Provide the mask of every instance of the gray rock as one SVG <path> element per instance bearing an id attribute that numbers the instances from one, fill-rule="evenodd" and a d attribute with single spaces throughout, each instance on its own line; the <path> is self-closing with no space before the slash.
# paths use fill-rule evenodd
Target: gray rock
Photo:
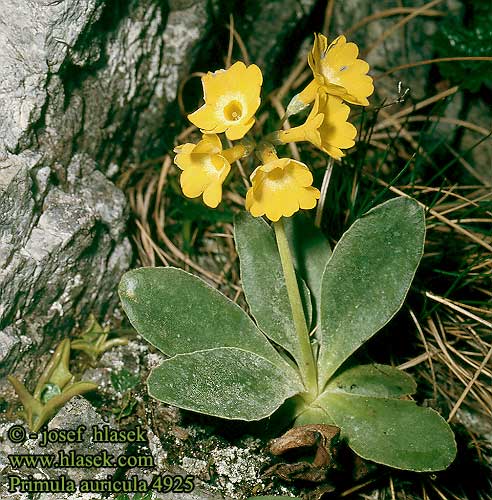
<path id="1" fill-rule="evenodd" d="M 100 317 L 109 315 L 117 302 L 116 290 L 121 274 L 130 266 L 132 251 L 124 232 L 128 213 L 124 194 L 106 177 L 118 171 L 124 162 L 140 160 L 154 148 L 164 126 L 163 115 L 168 103 L 175 99 L 179 81 L 192 63 L 191 51 L 204 35 L 207 19 L 206 0 L 173 2 L 168 6 L 157 0 L 135 0 L 128 2 L 116 0 L 71 0 L 32 2 L 0 0 L 0 376 L 9 372 L 21 356 L 19 338 L 26 336 L 32 340 L 31 348 L 46 351 L 62 335 L 66 335 L 77 322 L 83 322 L 91 311 Z M 23 366 L 21 372 L 32 372 L 32 366 Z"/>
<path id="2" fill-rule="evenodd" d="M 300 32 L 306 27 L 306 23 L 316 3 L 316 0 L 286 0 L 270 2 L 246 2 L 245 9 L 244 24 L 238 27 L 244 39 L 253 62 L 259 66 L 263 72 L 271 76 L 282 74 L 287 69 L 283 67 L 285 63 L 284 55 L 292 55 L 293 49 L 291 37 L 296 30 Z"/>

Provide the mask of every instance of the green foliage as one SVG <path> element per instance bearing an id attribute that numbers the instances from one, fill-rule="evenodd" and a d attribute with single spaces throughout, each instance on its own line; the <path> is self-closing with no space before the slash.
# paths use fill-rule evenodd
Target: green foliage
<path id="1" fill-rule="evenodd" d="M 286 219 L 285 224 L 286 231 L 289 241 L 296 270 L 308 286 L 311 293 L 312 300 L 316 310 L 319 309 L 321 290 L 321 281 L 326 264 L 331 256 L 331 249 L 329 244 L 325 237 L 319 229 L 315 227 L 310 218 L 302 212 L 298 212 L 293 217 Z"/>
<path id="2" fill-rule="evenodd" d="M 435 37 L 435 46 L 439 57 L 453 57 L 462 56 L 467 57 L 492 55 L 492 25 L 490 21 L 490 5 L 486 3 L 475 2 L 468 26 L 464 25 L 463 20 L 459 19 L 453 19 L 442 23 Z M 458 61 L 439 65 L 443 76 L 448 79 L 454 84 L 458 84 L 473 92 L 478 92 L 483 84 L 492 89 L 492 62 L 481 61 L 483 62 L 474 61 L 468 62 Z"/>
<path id="3" fill-rule="evenodd" d="M 74 378 L 69 369 L 70 347 L 70 341 L 66 339 L 59 344 L 41 376 L 32 395 L 28 391 L 24 385 L 14 376 L 9 375 L 8 379 L 13 386 L 24 408 L 24 417 L 31 431 L 36 432 L 55 415 L 60 408 L 73 397 L 96 389 L 98 385 L 88 382 L 75 382 Z"/>
<path id="4" fill-rule="evenodd" d="M 120 294 L 124 308 L 132 323 L 142 336 L 170 357 L 152 372 L 148 380 L 149 393 L 157 399 L 183 408 L 229 419 L 256 420 L 269 416 L 279 408 L 291 408 L 294 424 L 325 423 L 337 425 L 351 448 L 362 457 L 394 467 L 419 471 L 441 470 L 450 464 L 456 452 L 453 435 L 447 423 L 433 410 L 419 407 L 407 397 L 417 389 L 412 377 L 392 367 L 381 365 L 348 366 L 346 361 L 360 346 L 391 320 L 403 303 L 423 252 L 425 225 L 423 210 L 414 200 L 399 197 L 375 207 L 352 225 L 342 237 L 333 252 L 320 232 L 299 220 L 287 230 L 298 274 L 309 284 L 316 307 L 318 352 L 314 344 L 308 346 L 317 362 L 318 386 L 308 385 L 305 354 L 297 322 L 293 322 L 292 286 L 305 286 L 300 278 L 285 279 L 286 244 L 276 246 L 271 227 L 245 213 L 235 220 L 236 243 L 241 262 L 241 276 L 246 298 L 259 329 L 239 307 L 198 278 L 173 268 L 138 269 L 125 274 L 120 285 Z M 277 351 L 267 337 L 290 353 L 296 363 L 281 350 Z M 297 300 L 297 318 L 303 319 L 301 302 Z M 304 317 L 308 324 L 312 316 Z"/>
<path id="5" fill-rule="evenodd" d="M 133 326 L 145 339 L 166 355 L 171 356 L 220 347 L 237 347 L 257 354 L 277 364 L 283 365 L 281 357 L 244 311 L 218 291 L 196 277 L 182 270 L 169 267 L 167 268 L 143 268 L 131 271 L 125 274 L 120 282 L 119 291 L 123 306 Z"/>
<path id="6" fill-rule="evenodd" d="M 279 254 L 275 240 L 275 236 L 269 225 L 260 218 L 254 218 L 245 212 L 239 215 L 235 224 L 235 239 L 237 251 L 240 259 L 242 286 L 252 314 L 261 330 L 272 340 L 285 349 L 298 361 L 300 356 L 298 343 L 292 333 L 295 329 L 292 313 Z M 307 307 L 308 324 L 312 313 L 310 299 L 304 301 Z M 302 282 L 301 289 L 308 288 Z M 309 290 L 303 295 L 309 298 Z"/>
<path id="7" fill-rule="evenodd" d="M 121 401 L 118 406 L 112 409 L 112 412 L 115 416 L 116 420 L 120 420 L 129 416 L 133 413 L 137 405 L 137 401 L 134 397 L 130 391 L 125 393 Z"/>
<path id="8" fill-rule="evenodd" d="M 252 352 L 236 348 L 218 348 L 178 355 L 162 363 L 160 367 L 153 370 L 148 380 L 149 393 L 157 399 L 179 407 L 228 419 L 259 420 L 272 414 L 287 399 L 304 390 L 300 381 L 293 370 L 283 370 L 268 360 Z"/>
<path id="9" fill-rule="evenodd" d="M 321 346 L 319 366 L 319 384 L 322 388 L 329 378 L 351 354 L 385 325 L 400 308 L 408 291 L 423 252 L 425 232 L 424 210 L 412 200 L 403 197 L 388 201 L 371 210 L 353 224 L 339 241 L 323 274 L 321 292 L 320 337 Z"/>
<path id="10" fill-rule="evenodd" d="M 109 328 L 103 328 L 91 313 L 86 329 L 80 334 L 80 336 L 74 339 L 71 344 L 72 349 L 83 351 L 92 361 L 95 361 L 100 355 L 113 347 L 120 345 L 125 345 L 129 342 L 127 338 L 116 338 L 108 339 L 109 335 Z"/>
<path id="11" fill-rule="evenodd" d="M 129 390 L 135 387 L 139 382 L 140 378 L 138 373 L 132 373 L 124 368 L 117 372 L 112 372 L 110 376 L 111 382 L 113 386 L 117 392 L 124 392 Z"/>

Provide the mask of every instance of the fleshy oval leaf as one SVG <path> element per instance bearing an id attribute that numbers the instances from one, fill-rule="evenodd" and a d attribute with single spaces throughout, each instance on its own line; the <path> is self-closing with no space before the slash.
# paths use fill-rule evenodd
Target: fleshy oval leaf
<path id="1" fill-rule="evenodd" d="M 162 352 L 170 356 L 218 347 L 238 347 L 262 356 L 276 364 L 286 365 L 286 363 L 245 312 L 235 303 L 197 277 L 177 268 L 168 267 L 164 268 L 141 268 L 127 272 L 120 281 L 119 292 L 123 307 L 131 323 L 144 338 Z"/>
<path id="2" fill-rule="evenodd" d="M 323 274 L 321 291 L 320 328 L 319 385 L 323 388 L 329 379 L 347 358 L 386 324 L 401 307 L 409 289 L 422 255 L 425 237 L 425 220 L 423 210 L 416 201 L 404 196 L 386 202 L 372 209 L 354 223 L 344 234 L 336 246 Z"/>
<path id="3" fill-rule="evenodd" d="M 369 397 L 339 393 L 325 393 L 316 401 L 329 416 L 329 421 L 342 429 L 342 436 L 348 439 L 349 446 L 362 458 L 400 469 L 424 472 L 443 470 L 449 466 L 456 456 L 456 445 L 453 433 L 444 419 L 434 410 L 417 406 L 414 401 L 406 400 Z"/>
<path id="4" fill-rule="evenodd" d="M 181 354 L 164 361 L 160 366 L 152 371 L 148 379 L 148 389 L 151 396 L 161 401 L 185 409 L 227 419 L 234 419 L 250 421 L 257 420 L 267 417 L 280 407 L 285 400 L 304 390 L 300 379 L 291 371 L 284 371 L 265 358 L 254 353 L 235 348 L 218 348 L 185 354 Z"/>
<path id="5" fill-rule="evenodd" d="M 388 398 L 398 398 L 415 393 L 417 388 L 414 379 L 406 373 L 398 369 L 391 366 L 376 364 L 360 365 L 349 368 L 332 378 L 326 387 L 325 392 L 341 393 L 365 396 Z"/>

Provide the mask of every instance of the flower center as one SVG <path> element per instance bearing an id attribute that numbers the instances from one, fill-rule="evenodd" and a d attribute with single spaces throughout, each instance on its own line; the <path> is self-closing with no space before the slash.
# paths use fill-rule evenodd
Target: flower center
<path id="1" fill-rule="evenodd" d="M 240 102 L 236 100 L 233 100 L 227 104 L 224 108 L 224 115 L 227 121 L 237 121 L 241 119 L 243 110 Z"/>

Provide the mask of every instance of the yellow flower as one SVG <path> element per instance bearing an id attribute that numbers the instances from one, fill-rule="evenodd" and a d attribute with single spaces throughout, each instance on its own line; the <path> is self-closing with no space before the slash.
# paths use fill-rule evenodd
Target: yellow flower
<path id="1" fill-rule="evenodd" d="M 336 159 L 340 159 L 345 154 L 340 149 L 347 149 L 355 145 L 354 139 L 357 134 L 357 129 L 347 121 L 351 109 L 343 103 L 341 99 L 326 94 L 322 95 L 318 94 L 306 122 L 302 125 L 285 131 L 280 131 L 276 134 L 275 139 L 282 143 L 306 141 L 310 142 L 331 156 Z"/>
<path id="2" fill-rule="evenodd" d="M 351 109 L 338 98 L 329 95 L 319 96 L 320 106 L 320 110 L 324 115 L 324 119 L 319 129 L 321 141 L 320 148 L 335 159 L 339 159 L 345 155 L 341 150 L 350 148 L 356 144 L 354 140 L 357 134 L 357 128 L 347 121 Z"/>
<path id="3" fill-rule="evenodd" d="M 177 154 L 174 161 L 181 170 L 180 182 L 184 195 L 191 198 L 198 197 L 203 194 L 203 201 L 208 207 L 215 208 L 220 203 L 222 196 L 222 185 L 231 168 L 230 163 L 238 159 L 244 154 L 245 149 L 241 144 L 227 150 L 222 150 L 222 144 L 217 134 L 204 134 L 201 141 L 197 145 L 188 143 L 178 146 L 173 150 Z"/>
<path id="4" fill-rule="evenodd" d="M 313 72 L 314 80 L 300 93 L 293 98 L 288 108 L 288 114 L 293 114 L 301 109 L 314 100 L 317 93 L 326 93 L 337 96 L 350 103 L 365 106 L 369 104 L 367 97 L 371 95 L 374 90 L 372 78 L 368 75 L 369 65 L 364 61 L 357 58 L 359 50 L 356 44 L 351 42 L 347 43 L 346 38 L 342 35 L 338 37 L 328 46 L 327 38 L 321 34 L 316 34 L 313 48 L 308 57 L 308 62 Z"/>
<path id="5" fill-rule="evenodd" d="M 227 137 L 231 140 L 235 140 L 243 138 L 253 125 L 255 120 L 254 115 L 260 104 L 260 93 L 262 82 L 262 74 L 258 66 L 253 64 L 247 67 L 241 62 L 237 62 L 228 69 L 211 72 L 202 77 L 205 104 L 192 114 L 188 115 L 188 119 L 205 133 L 220 133 L 225 132 Z"/>
<path id="6" fill-rule="evenodd" d="M 271 151 L 268 155 L 263 154 L 264 165 L 260 165 L 251 175 L 252 186 L 248 191 L 246 197 L 246 209 L 250 211 L 253 216 L 258 217 L 264 215 L 274 222 L 278 221 L 281 216 L 290 217 L 300 209 L 309 209 L 314 208 L 320 196 L 319 190 L 311 186 L 313 179 L 312 175 L 307 166 L 298 161 L 287 158 L 279 158 Z"/>
<path id="7" fill-rule="evenodd" d="M 293 142 L 297 142 L 308 141 L 314 144 L 319 148 L 321 144 L 321 139 L 319 129 L 325 117 L 323 113 L 319 109 L 319 97 L 317 96 L 310 113 L 305 123 L 297 127 L 294 127 L 286 130 L 278 131 L 274 136 L 274 140 L 278 141 L 283 144 Z"/>

